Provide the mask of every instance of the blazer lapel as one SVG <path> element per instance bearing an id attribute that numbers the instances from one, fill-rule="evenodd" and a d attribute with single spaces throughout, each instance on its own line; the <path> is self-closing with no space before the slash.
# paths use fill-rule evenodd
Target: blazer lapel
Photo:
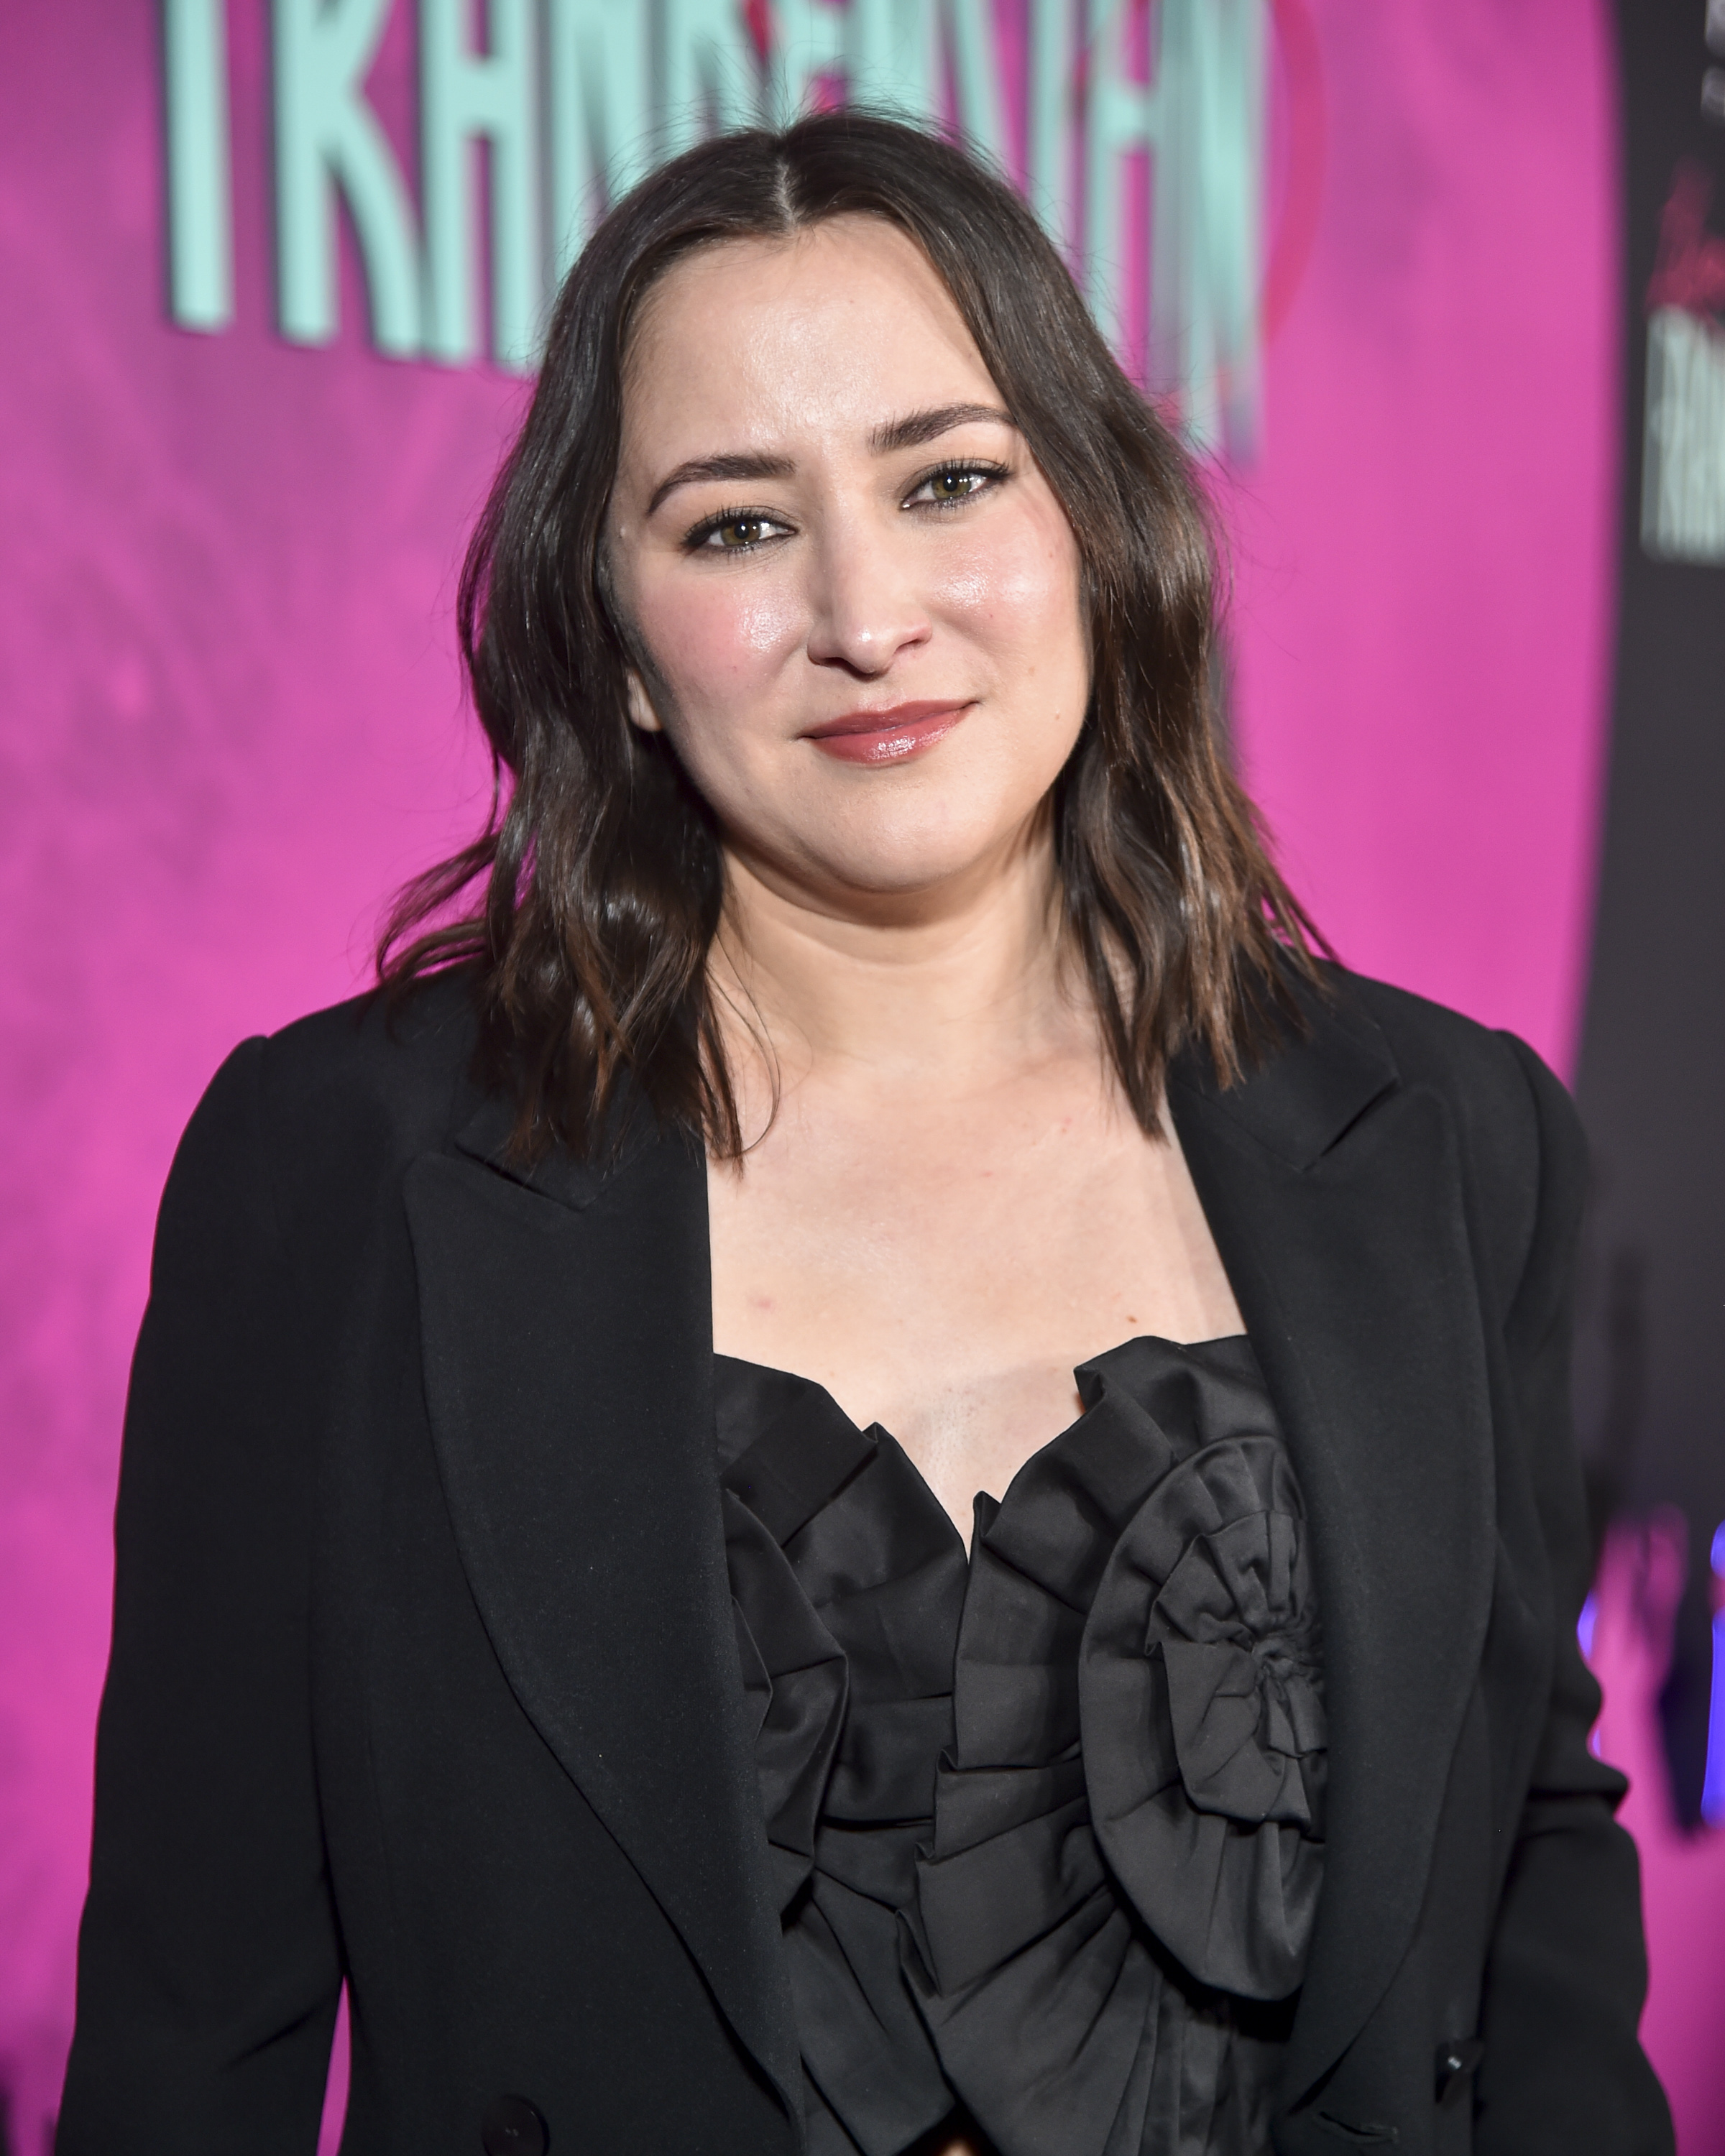
<path id="1" fill-rule="evenodd" d="M 1189 1055 L 1171 1076 L 1170 1109 L 1307 1493 L 1322 1626 L 1331 1741 L 1326 1876 L 1283 2085 L 1296 2101 L 1346 2048 L 1383 1994 L 1411 1938 L 1420 1912 L 1449 1766 L 1477 1669 L 1489 1611 L 1495 1523 L 1486 1356 L 1463 1212 L 1456 1142 L 1446 1105 L 1432 1090 L 1400 1084 L 1387 1043 L 1341 988 L 1337 1003 L 1314 1004 L 1312 1032 L 1237 1087 L 1224 1092 Z"/>
<path id="2" fill-rule="evenodd" d="M 647 1137 L 608 1176 L 558 1154 L 518 1180 L 499 1170 L 507 1116 L 494 1103 L 457 1140 L 469 1157 L 423 1155 L 409 1169 L 405 1192 L 418 1276 L 426 1393 L 434 1444 L 464 1567 L 502 1669 L 525 1711 L 647 1883 L 704 1974 L 733 2029 L 798 2116 L 801 2071 L 751 1748 L 743 1725 L 713 1457 L 710 1282 L 704 1168 L 697 1151 L 672 1137 Z"/>

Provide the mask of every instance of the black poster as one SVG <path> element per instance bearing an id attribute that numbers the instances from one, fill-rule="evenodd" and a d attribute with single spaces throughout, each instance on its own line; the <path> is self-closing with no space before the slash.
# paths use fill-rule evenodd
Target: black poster
<path id="1" fill-rule="evenodd" d="M 1625 160 L 1625 423 L 1619 638 L 1602 874 L 1578 1091 L 1595 1152 L 1595 1188 L 1578 1360 L 1579 1424 L 1600 1520 L 1614 1510 L 1676 1504 L 1689 1520 L 1690 1573 L 1663 1709 L 1675 1801 L 1687 1822 L 1701 1816 L 1711 1684 L 1710 1548 L 1725 1512 L 1725 0 L 1619 0 Z"/>

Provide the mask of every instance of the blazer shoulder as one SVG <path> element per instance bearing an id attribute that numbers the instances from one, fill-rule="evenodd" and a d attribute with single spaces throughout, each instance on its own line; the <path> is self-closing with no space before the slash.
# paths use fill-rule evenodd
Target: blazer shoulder
<path id="1" fill-rule="evenodd" d="M 400 1163 L 444 1142 L 473 1110 L 479 1096 L 470 1074 L 478 1029 L 470 974 L 465 968 L 432 976 L 394 1001 L 375 990 L 298 1019 L 260 1043 L 260 1077 L 266 1130 L 300 1173 L 326 1158 L 352 1170 L 361 1154 Z"/>
<path id="2" fill-rule="evenodd" d="M 1580 1120 L 1564 1085 L 1529 1045 L 1508 1030 L 1492 1029 L 1428 998 L 1364 976 L 1338 973 L 1334 984 L 1373 1024 L 1385 1041 L 1404 1085 L 1427 1085 L 1443 1096 L 1452 1116 L 1475 1215 L 1502 1245 L 1512 1282 L 1520 1279 L 1537 1241 L 1573 1236 L 1587 1186 L 1587 1152 Z"/>
<path id="3" fill-rule="evenodd" d="M 1534 1053 L 1505 1032 L 1491 1028 L 1455 1009 L 1404 988 L 1337 967 L 1324 967 L 1324 978 L 1340 1003 L 1350 1004 L 1380 1032 L 1405 1081 L 1435 1083 L 1448 1094 L 1476 1096 L 1486 1112 L 1512 1113 L 1515 1101 L 1527 1091 L 1515 1050 Z"/>
<path id="4" fill-rule="evenodd" d="M 377 993 L 357 997 L 239 1044 L 213 1077 L 181 1140 L 163 1197 L 161 1229 L 206 1235 L 237 1209 L 302 1272 L 361 1263 L 378 1224 L 392 1215 L 408 1164 L 420 1153 L 442 1147 L 472 1114 L 480 1096 L 470 1075 L 477 1025 L 469 979 L 453 970 L 423 983 L 392 1008 Z"/>
<path id="5" fill-rule="evenodd" d="M 1458 1011 L 1404 988 L 1338 968 L 1324 969 L 1342 997 L 1352 1001 L 1382 1035 L 1404 1081 L 1433 1083 L 1475 1122 L 1537 1142 L 1579 1132 L 1580 1122 L 1566 1086 L 1531 1045 L 1509 1029 L 1491 1028 Z"/>

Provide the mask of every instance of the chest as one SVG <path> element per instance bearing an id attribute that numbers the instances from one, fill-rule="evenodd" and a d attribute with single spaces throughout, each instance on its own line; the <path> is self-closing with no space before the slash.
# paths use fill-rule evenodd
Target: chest
<path id="1" fill-rule="evenodd" d="M 1176 1137 L 1149 1135 L 1082 1087 L 1048 1087 L 944 1107 L 909 1104 L 898 1117 L 848 1118 L 830 1102 L 793 1101 L 741 1168 L 716 1163 L 708 1170 L 715 1346 L 720 1353 L 802 1373 L 822 1383 L 859 1425 L 880 1421 L 902 1443 L 954 1519 L 967 1531 L 975 1492 L 1002 1493 L 1019 1465 L 1077 1412 L 1074 1366 L 1137 1332 L 1191 1341 L 1240 1330 L 1240 1315 Z"/>
<path id="2" fill-rule="evenodd" d="M 747 1237 L 725 1194 L 771 1163 L 765 1147 L 736 1185 L 681 1145 L 644 1146 L 603 1183 L 526 1188 L 473 1158 L 418 1161 L 406 1191 L 430 1446 L 409 1443 L 451 1527 L 465 1583 L 448 1589 L 462 1624 L 485 1629 L 475 1676 L 526 1714 L 545 1742 L 532 1772 L 562 1770 L 682 1938 L 742 2042 L 787 2090 L 796 2066 L 778 1928 L 755 1873 L 760 1801 L 750 1760 L 740 1758 L 734 1623 L 715 1513 L 711 1345 L 794 1371 L 791 1355 L 726 1339 L 727 1313 L 749 1314 L 741 1255 L 764 1250 L 793 1308 L 820 1308 L 798 1275 L 802 1259 L 826 1277 L 839 1266 L 807 1243 L 775 1244 L 771 1206 Z M 1264 1137 L 1181 1094 L 1182 1131 L 1306 1491 L 1325 1581 L 1325 1668 L 1337 1706 L 1337 1787 L 1353 1793 L 1332 1843 L 1308 1994 L 1322 2012 L 1293 2038 L 1292 2070 L 1315 2076 L 1366 2017 L 1413 1935 L 1459 1727 L 1476 1683 L 1502 1699 L 1506 1727 L 1536 1728 L 1547 1676 L 1517 1647 L 1514 1670 L 1495 1668 L 1502 1628 L 1491 1626 L 1494 1466 L 1514 1467 L 1516 1420 L 1494 1415 L 1487 1352 L 1446 1118 L 1430 1092 L 1395 1096 L 1368 1115 L 1350 1096 L 1332 1110 L 1347 1131 L 1317 1158 L 1267 1117 Z M 454 1804 L 449 1774 L 395 1769 L 393 1786 L 420 1791 L 449 1830 L 422 1837 L 428 1879 L 460 1869 L 464 1836 L 499 1833 L 499 1768 L 475 1752 L 470 1799 Z M 405 1623 L 390 1698 L 446 1689 L 450 1661 Z M 1543 1556 L 1522 1505 L 1497 1520 L 1517 1577 Z M 845 1267 L 908 1293 L 857 1245 L 843 1205 L 829 1212 Z M 896 1383 L 891 1334 L 857 1368 Z M 1066 1366 L 1135 1329 L 1123 1324 L 1075 1344 Z M 400 1562 L 412 1573 L 439 1537 L 408 1537 Z M 510 1849 L 537 1845 L 510 1815 Z M 1039 1423 L 1037 1445 L 1071 1419 L 1065 1413 Z M 417 1579 L 402 1580 L 400 1607 L 418 1608 Z"/>

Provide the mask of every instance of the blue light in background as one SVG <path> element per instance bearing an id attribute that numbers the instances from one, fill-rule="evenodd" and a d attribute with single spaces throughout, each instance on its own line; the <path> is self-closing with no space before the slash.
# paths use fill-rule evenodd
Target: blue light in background
<path id="1" fill-rule="evenodd" d="M 1702 1820 L 1710 1826 L 1725 1826 L 1725 1606 L 1716 1609 L 1712 1619 L 1712 1663 L 1707 1759 L 1701 1804 Z M 1711 1567 L 1716 1583 L 1725 1582 L 1725 1521 L 1714 1532 L 1710 1551 Z M 1717 1604 L 1722 1599 L 1717 1590 L 1712 1599 Z"/>

